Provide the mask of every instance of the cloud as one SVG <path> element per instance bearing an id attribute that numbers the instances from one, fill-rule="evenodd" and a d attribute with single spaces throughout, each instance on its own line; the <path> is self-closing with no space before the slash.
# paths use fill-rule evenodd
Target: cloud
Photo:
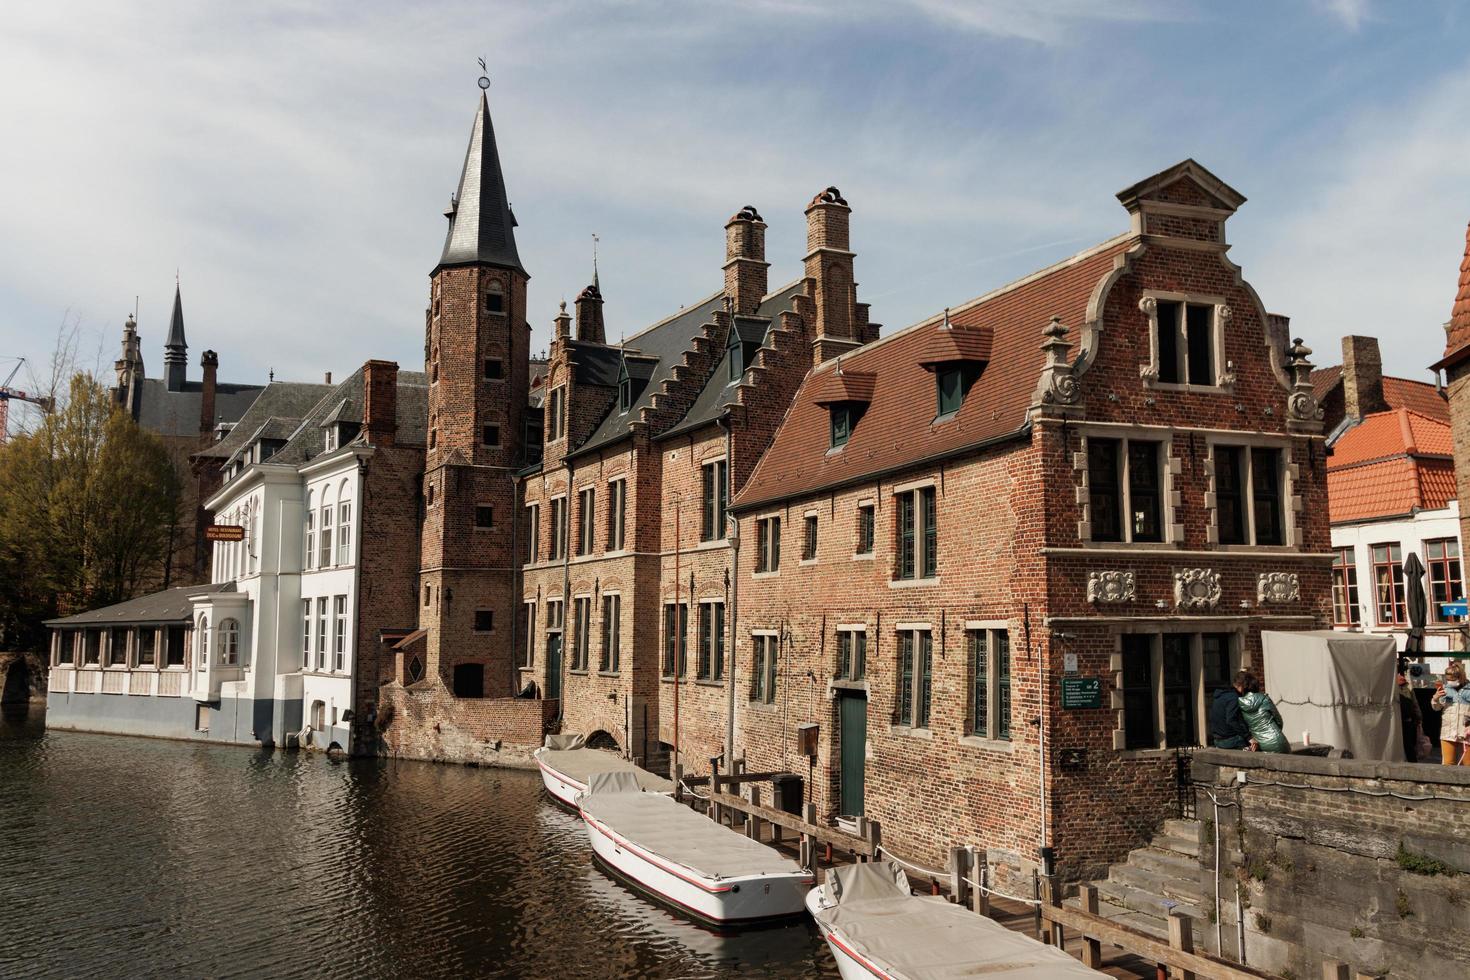
<path id="1" fill-rule="evenodd" d="M 1321 11 L 1337 19 L 1350 30 L 1357 31 L 1363 23 L 1370 18 L 1370 0 L 1313 0 L 1313 5 Z"/>

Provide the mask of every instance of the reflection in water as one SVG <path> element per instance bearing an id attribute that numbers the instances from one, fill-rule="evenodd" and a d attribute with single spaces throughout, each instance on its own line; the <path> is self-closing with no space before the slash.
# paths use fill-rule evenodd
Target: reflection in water
<path id="1" fill-rule="evenodd" d="M 40 712 L 7 711 L 0 726 L 0 976 L 94 977 L 131 976 L 494 976 L 567 979 L 583 977 L 836 977 L 835 965 L 809 922 L 720 937 L 651 904 L 596 869 L 578 817 L 545 799 L 537 773 L 369 760 L 333 763 L 318 755 L 255 752 L 237 747 L 42 731 Z"/>

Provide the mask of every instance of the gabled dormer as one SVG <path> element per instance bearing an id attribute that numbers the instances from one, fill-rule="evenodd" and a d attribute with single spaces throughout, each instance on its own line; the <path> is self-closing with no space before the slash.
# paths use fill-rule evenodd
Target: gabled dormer
<path id="1" fill-rule="evenodd" d="M 838 451 L 846 445 L 873 399 L 876 383 L 876 374 L 843 370 L 840 357 L 832 372 L 816 380 L 814 403 L 827 409 L 829 417 L 829 452 Z"/>
<path id="2" fill-rule="evenodd" d="M 738 382 L 752 363 L 757 352 L 763 343 L 770 326 L 770 319 L 762 317 L 743 316 L 737 314 L 733 319 L 726 346 L 727 372 L 727 381 L 732 384 Z"/>
<path id="3" fill-rule="evenodd" d="M 990 359 L 994 333 L 987 327 L 958 325 L 952 322 L 946 308 L 941 324 L 927 334 L 919 353 L 919 365 L 935 376 L 936 409 L 935 422 L 945 421 L 957 414 L 963 404 L 964 399 Z"/>

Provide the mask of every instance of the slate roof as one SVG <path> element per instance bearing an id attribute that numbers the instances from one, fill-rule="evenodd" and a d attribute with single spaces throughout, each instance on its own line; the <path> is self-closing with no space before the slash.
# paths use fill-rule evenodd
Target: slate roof
<path id="1" fill-rule="evenodd" d="M 986 327 L 991 331 L 991 356 L 956 415 L 935 424 L 934 375 L 919 363 L 933 347 L 931 332 L 943 328 L 941 314 L 841 356 L 842 370 L 875 376 L 870 404 L 841 451 L 830 452 L 830 413 L 817 401 L 830 387 L 825 377 L 836 370 L 836 360 L 824 363 L 807 375 L 771 444 L 732 506 L 744 510 L 917 464 L 928 458 L 1014 436 L 1026 431 L 1028 410 L 1043 367 L 1042 331 L 1053 315 L 1074 328 L 1085 319 L 1088 301 L 1098 281 L 1113 268 L 1114 258 L 1136 240 L 1126 233 L 949 311 L 953 328 Z"/>
<path id="2" fill-rule="evenodd" d="M 727 345 L 704 387 L 682 419 L 661 435 L 661 439 L 671 437 L 714 422 L 735 399 L 738 386 L 729 382 L 729 350 Z M 770 328 L 780 313 L 793 309 L 794 298 L 802 292 L 804 281 L 799 279 L 782 287 L 764 298 L 754 315 L 737 315 L 733 320 L 743 342 L 764 343 Z"/>
<path id="3" fill-rule="evenodd" d="M 274 463 L 301 464 L 320 456 L 324 452 L 328 419 L 340 417 L 343 421 L 360 424 L 363 415 L 364 383 L 363 370 L 359 368 L 319 399 L 298 423 L 285 446 L 270 461 Z M 400 371 L 398 375 L 396 440 L 405 444 L 418 445 L 426 442 L 428 379 L 423 372 Z M 359 432 L 352 441 L 360 441 L 365 437 Z"/>
<path id="4" fill-rule="evenodd" d="M 202 382 L 188 381 L 182 391 L 169 391 L 164 379 L 145 378 L 140 381 L 139 425 L 146 430 L 166 436 L 199 436 L 202 402 Z M 217 382 L 215 401 L 216 421 L 234 422 L 242 417 L 263 390 L 263 386 Z"/>
<path id="5" fill-rule="evenodd" d="M 52 627 L 69 627 L 150 624 L 189 624 L 192 618 L 192 607 L 188 597 L 208 593 L 234 592 L 234 584 L 230 582 L 173 588 L 70 616 L 46 621 L 45 625 Z"/>
<path id="6" fill-rule="evenodd" d="M 1426 382 L 1385 376 L 1383 380 L 1385 401 L 1390 409 L 1406 408 L 1411 411 L 1448 423 L 1449 419 L 1448 399 L 1445 392 Z M 1309 379 L 1313 387 L 1316 398 L 1320 404 L 1342 380 L 1342 365 L 1336 365 L 1317 369 L 1311 372 Z"/>
<path id="7" fill-rule="evenodd" d="M 1401 408 L 1393 411 L 1372 414 L 1338 438 L 1328 462 L 1329 519 L 1334 524 L 1368 521 L 1411 514 L 1419 510 L 1440 510 L 1456 497 L 1452 454 L 1453 448 L 1449 423 Z"/>
<path id="8" fill-rule="evenodd" d="M 485 262 L 526 273 L 518 256 L 513 231 L 517 224 L 508 203 L 487 98 L 482 91 L 468 146 L 457 193 L 448 213 L 449 225 L 439 267 Z"/>
<path id="9" fill-rule="evenodd" d="M 255 389 L 253 400 L 243 412 L 235 417 L 238 421 L 224 438 L 198 451 L 195 455 L 204 458 L 230 459 L 241 446 L 247 445 L 268 419 L 301 419 L 332 389 L 329 385 L 297 382 L 273 382 L 263 389 Z"/>

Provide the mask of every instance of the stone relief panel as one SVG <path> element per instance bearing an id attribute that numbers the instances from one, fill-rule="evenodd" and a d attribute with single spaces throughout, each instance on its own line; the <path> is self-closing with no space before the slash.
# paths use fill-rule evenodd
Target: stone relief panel
<path id="1" fill-rule="evenodd" d="M 1174 576 L 1175 603 L 1177 607 L 1187 609 L 1214 609 L 1218 604 L 1222 595 L 1221 576 L 1217 570 L 1203 568 L 1175 569 Z"/>
<path id="2" fill-rule="evenodd" d="M 1279 603 L 1300 601 L 1300 592 L 1299 577 L 1297 573 L 1279 572 L 1263 572 L 1258 575 L 1257 595 L 1259 603 Z"/>
<path id="3" fill-rule="evenodd" d="M 1088 601 L 1092 603 L 1115 603 L 1130 602 L 1136 599 L 1135 573 L 1131 571 L 1094 571 L 1089 573 L 1087 592 Z"/>

